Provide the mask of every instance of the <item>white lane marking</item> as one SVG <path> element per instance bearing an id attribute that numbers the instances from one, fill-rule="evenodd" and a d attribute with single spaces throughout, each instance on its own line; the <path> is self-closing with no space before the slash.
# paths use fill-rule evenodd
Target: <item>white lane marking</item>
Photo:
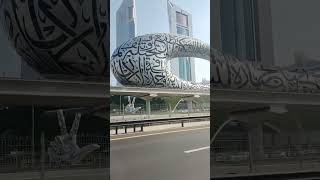
<path id="1" fill-rule="evenodd" d="M 205 127 L 203 128 L 197 128 L 189 129 L 181 130 L 173 131 L 169 131 L 157 133 L 148 134 L 140 135 L 125 137 L 115 138 L 109 140 L 112 141 L 122 140 L 135 138 L 144 137 L 157 135 L 168 134 L 173 133 L 184 132 L 197 130 L 208 129 L 211 127 Z"/>
<path id="2" fill-rule="evenodd" d="M 185 154 L 186 152 L 186 154 L 195 152 L 205 150 L 210 148 L 210 146 L 205 146 L 207 147 L 203 147 L 195 149 L 184 151 Z"/>

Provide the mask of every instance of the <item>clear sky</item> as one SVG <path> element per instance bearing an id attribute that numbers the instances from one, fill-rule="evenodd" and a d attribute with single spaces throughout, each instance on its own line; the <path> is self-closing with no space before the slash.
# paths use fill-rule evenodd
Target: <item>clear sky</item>
<path id="1" fill-rule="evenodd" d="M 210 0 L 171 0 L 171 2 L 192 14 L 193 32 L 193 37 L 194 37 L 210 44 Z M 111 20 L 111 31 L 110 29 L 111 37 L 110 48 L 111 54 L 115 48 L 116 40 L 116 12 L 120 5 L 123 0 L 111 0 L 111 12 L 110 16 Z M 208 61 L 200 59 L 195 59 L 195 65 L 196 81 L 201 82 L 203 78 L 209 80 L 210 74 L 210 65 Z M 149 0 L 154 1 L 156 0 Z M 135 0 L 138 1 L 140 0 Z"/>

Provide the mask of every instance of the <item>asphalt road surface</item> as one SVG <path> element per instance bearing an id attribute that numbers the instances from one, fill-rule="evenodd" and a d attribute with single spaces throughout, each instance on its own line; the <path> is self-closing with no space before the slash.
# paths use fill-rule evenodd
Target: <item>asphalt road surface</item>
<path id="1" fill-rule="evenodd" d="M 210 175 L 209 142 L 209 128 L 206 124 L 205 126 L 197 126 L 165 130 L 140 133 L 134 133 L 123 135 L 111 136 L 111 180 L 208 180 Z M 82 170 L 62 170 L 46 172 L 46 180 L 108 180 L 108 169 L 94 169 Z M 40 180 L 40 172 L 20 172 L 22 173 L 0 174 L 0 180 Z"/>
<path id="2" fill-rule="evenodd" d="M 155 132 L 141 133 L 135 133 L 126 135 L 111 136 L 111 180 L 208 180 L 210 177 L 210 162 L 209 137 L 210 131 L 208 126 L 181 128 Z"/>

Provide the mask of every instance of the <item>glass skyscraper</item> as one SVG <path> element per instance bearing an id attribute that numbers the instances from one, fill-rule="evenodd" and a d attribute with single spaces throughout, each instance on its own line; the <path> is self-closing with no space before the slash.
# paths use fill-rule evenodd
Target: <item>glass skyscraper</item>
<path id="1" fill-rule="evenodd" d="M 223 0 L 220 5 L 221 5 L 220 13 L 221 19 L 221 44 L 223 52 L 229 53 L 236 56 L 241 59 L 245 59 L 251 61 L 259 61 L 257 45 L 259 40 L 256 33 L 258 29 L 256 25 L 257 18 L 256 5 L 256 0 Z"/>
<path id="2" fill-rule="evenodd" d="M 272 16 L 272 4 L 279 1 L 274 1 L 238 0 L 215 0 L 213 3 L 213 20 L 212 28 L 213 26 L 213 46 L 228 54 L 235 56 L 241 60 L 249 61 L 269 66 L 274 64 L 275 60 L 274 44 L 273 37 L 275 24 L 273 23 Z"/>
<path id="3" fill-rule="evenodd" d="M 167 0 L 123 0 L 120 6 L 116 11 L 116 46 L 120 45 L 127 40 L 131 38 L 136 36 L 154 33 L 166 33 L 179 34 L 187 36 L 192 36 L 192 18 L 191 14 L 184 10 L 178 7 L 178 6 Z M 181 58 L 172 60 L 168 66 L 170 66 L 172 72 L 181 79 L 195 82 L 195 64 L 193 58 Z"/>
<path id="4" fill-rule="evenodd" d="M 191 14 L 187 12 L 182 10 L 182 9 L 175 5 L 170 2 L 168 2 L 168 10 L 170 19 L 171 27 L 170 32 L 176 34 L 178 34 L 186 36 L 192 36 L 192 29 Z M 192 58 L 179 58 L 178 63 L 178 67 L 179 71 L 178 73 L 180 78 L 184 80 L 193 81 L 194 81 L 194 75 L 191 74 L 194 73 L 194 69 L 192 69 L 192 66 L 194 66 L 194 59 Z"/>

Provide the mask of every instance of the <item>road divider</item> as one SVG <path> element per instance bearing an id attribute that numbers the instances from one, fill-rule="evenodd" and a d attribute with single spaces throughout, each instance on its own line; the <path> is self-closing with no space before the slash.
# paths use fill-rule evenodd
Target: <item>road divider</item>
<path id="1" fill-rule="evenodd" d="M 142 132 L 144 131 L 144 127 L 149 126 L 161 125 L 170 124 L 181 124 L 181 127 L 184 127 L 185 123 L 193 122 L 210 121 L 210 116 L 206 115 L 207 116 L 189 117 L 170 118 L 164 119 L 146 120 L 136 121 L 132 121 L 120 122 L 110 123 L 110 130 L 114 130 L 115 133 L 113 134 L 117 135 L 119 134 L 119 130 L 122 129 L 124 130 L 124 134 L 127 134 L 128 132 L 128 128 L 132 128 L 133 130 L 133 132 L 138 132 L 136 131 Z"/>

